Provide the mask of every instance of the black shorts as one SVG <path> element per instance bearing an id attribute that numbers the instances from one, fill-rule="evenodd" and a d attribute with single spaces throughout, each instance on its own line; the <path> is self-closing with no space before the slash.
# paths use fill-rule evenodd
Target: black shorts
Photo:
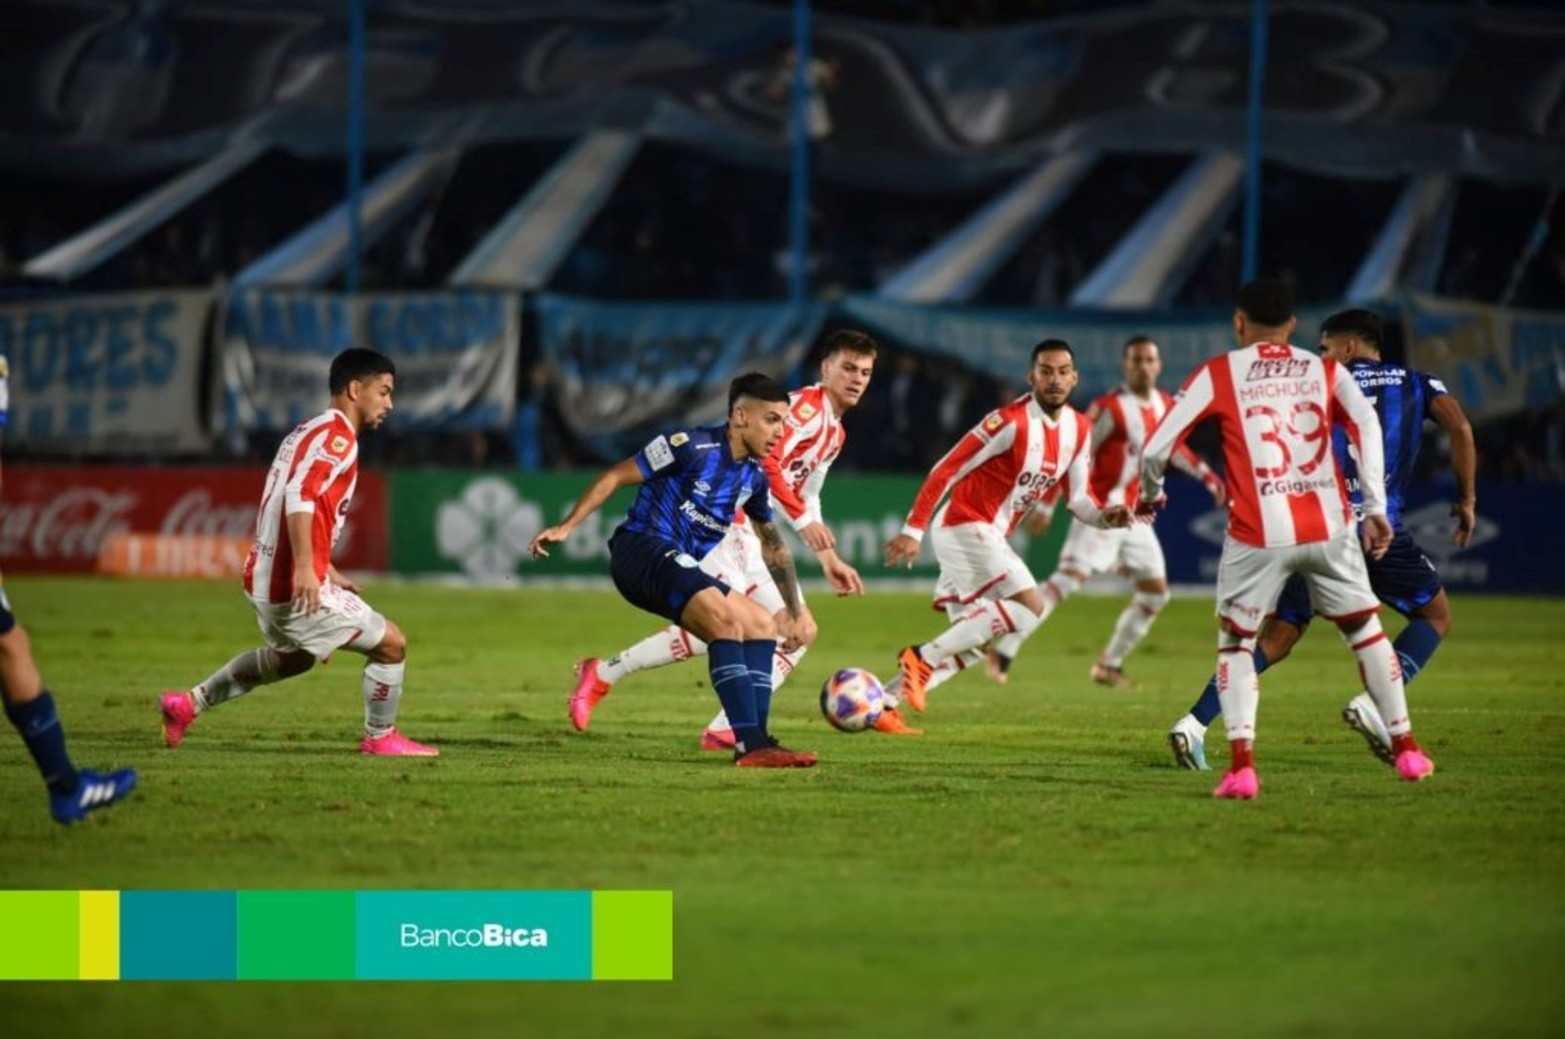
<path id="1" fill-rule="evenodd" d="M 1443 589 L 1437 570 L 1407 531 L 1400 531 L 1395 534 L 1386 554 L 1379 560 L 1365 559 L 1372 590 L 1381 601 L 1405 617 L 1432 601 Z M 1300 574 L 1289 576 L 1273 613 L 1278 620 L 1300 627 L 1306 626 L 1313 614 L 1307 583 Z"/>
<path id="2" fill-rule="evenodd" d="M 700 569 L 697 560 L 668 541 L 653 536 L 619 529 L 610 539 L 609 544 L 612 580 L 623 598 L 635 606 L 678 624 L 685 608 L 693 597 L 706 588 L 717 588 L 726 595 L 730 589 L 727 584 Z"/>

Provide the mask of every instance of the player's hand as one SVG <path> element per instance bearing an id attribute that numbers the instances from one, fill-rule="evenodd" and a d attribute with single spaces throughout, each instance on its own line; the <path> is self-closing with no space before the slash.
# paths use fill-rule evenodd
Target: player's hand
<path id="1" fill-rule="evenodd" d="M 824 574 L 838 596 L 861 596 L 865 594 L 865 588 L 861 577 L 855 568 L 848 564 L 833 553 L 821 560 Z"/>
<path id="2" fill-rule="evenodd" d="M 817 553 L 835 549 L 835 537 L 829 529 L 823 522 L 817 521 L 809 524 L 799 531 L 800 538 L 809 549 Z"/>
<path id="3" fill-rule="evenodd" d="M 1023 519 L 1023 526 L 1027 534 L 1033 538 L 1041 538 L 1046 536 L 1052 525 L 1053 510 L 1036 507 Z"/>
<path id="4" fill-rule="evenodd" d="M 530 544 L 529 551 L 532 558 L 536 559 L 547 558 L 550 554 L 547 547 L 565 542 L 568 538 L 571 532 L 570 528 L 562 524 L 547 528 L 536 535 Z"/>
<path id="5" fill-rule="evenodd" d="M 1105 528 L 1113 529 L 1129 527 L 1133 522 L 1131 510 L 1126 505 L 1112 505 L 1102 510 L 1100 521 Z"/>
<path id="6" fill-rule="evenodd" d="M 1143 522 L 1152 522 L 1158 512 L 1164 509 L 1167 503 L 1167 493 L 1161 493 L 1155 498 L 1150 500 L 1143 498 L 1139 500 L 1134 513 L 1136 519 Z"/>
<path id="7" fill-rule="evenodd" d="M 1452 535 L 1452 543 L 1459 548 L 1465 548 L 1471 540 L 1476 528 L 1476 522 L 1475 503 L 1471 501 L 1458 501 L 1451 506 L 1450 515 L 1457 520 L 1457 526 Z"/>
<path id="8" fill-rule="evenodd" d="M 1224 481 L 1214 477 L 1211 482 L 1207 484 L 1207 488 L 1212 497 L 1216 507 L 1221 508 L 1226 506 L 1228 497 Z"/>
<path id="9" fill-rule="evenodd" d="M 349 578 L 332 565 L 328 569 L 328 579 L 336 586 L 346 591 L 357 593 L 361 590 L 357 583 Z"/>
<path id="10" fill-rule="evenodd" d="M 807 607 L 802 607 L 799 618 L 790 618 L 785 611 L 779 626 L 778 646 L 784 652 L 792 652 L 803 646 L 813 642 L 818 633 L 817 624 Z"/>
<path id="11" fill-rule="evenodd" d="M 920 543 L 908 534 L 899 534 L 884 546 L 885 565 L 889 567 L 904 565 L 911 570 L 919 554 Z"/>
<path id="12" fill-rule="evenodd" d="M 1386 517 L 1382 515 L 1365 515 L 1362 526 L 1362 537 L 1365 554 L 1371 559 L 1378 561 L 1386 554 L 1393 537 L 1393 531 Z"/>
<path id="13" fill-rule="evenodd" d="M 312 568 L 295 567 L 294 576 L 294 594 L 291 601 L 295 615 L 308 616 L 320 609 L 321 585 Z"/>

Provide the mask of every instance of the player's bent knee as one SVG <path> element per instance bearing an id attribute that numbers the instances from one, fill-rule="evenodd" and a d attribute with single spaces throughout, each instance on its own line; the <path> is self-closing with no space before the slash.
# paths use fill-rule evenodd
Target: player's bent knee
<path id="1" fill-rule="evenodd" d="M 404 635 L 394 623 L 388 620 L 386 632 L 381 641 L 367 656 L 376 663 L 395 664 L 404 662 L 406 657 L 406 641 Z"/>
<path id="2" fill-rule="evenodd" d="M 312 669 L 316 662 L 316 658 L 311 653 L 304 651 L 277 651 L 279 678 L 291 678 L 305 673 Z"/>
<path id="3" fill-rule="evenodd" d="M 1358 642 L 1382 633 L 1382 628 L 1377 614 L 1372 612 L 1365 615 L 1358 615 L 1342 618 L 1336 621 L 1339 630 L 1344 638 L 1351 642 Z"/>

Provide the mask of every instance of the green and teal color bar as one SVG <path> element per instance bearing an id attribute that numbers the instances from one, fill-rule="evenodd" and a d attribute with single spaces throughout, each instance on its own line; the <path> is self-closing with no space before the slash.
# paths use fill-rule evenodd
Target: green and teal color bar
<path id="1" fill-rule="evenodd" d="M 305 980 L 671 980 L 673 976 L 673 899 L 669 891 L 275 891 L 0 891 L 0 980 Z"/>

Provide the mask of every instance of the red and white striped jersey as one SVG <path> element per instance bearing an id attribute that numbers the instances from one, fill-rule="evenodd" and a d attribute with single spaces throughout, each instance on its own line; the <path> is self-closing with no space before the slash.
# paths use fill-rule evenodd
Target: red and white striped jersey
<path id="1" fill-rule="evenodd" d="M 762 463 L 768 478 L 773 503 L 796 531 L 822 520 L 820 494 L 829 468 L 842 451 L 847 433 L 822 384 L 816 384 L 790 393 L 789 410 L 783 435 Z M 736 525 L 748 522 L 741 508 L 735 518 Z"/>
<path id="2" fill-rule="evenodd" d="M 1174 401 L 1166 391 L 1154 389 L 1145 399 L 1123 386 L 1096 399 L 1089 409 L 1093 450 L 1091 483 L 1094 496 L 1104 505 L 1123 504 L 1134 509 L 1139 501 L 1140 463 L 1147 439 Z M 1218 482 L 1217 476 L 1182 442 L 1175 449 L 1172 464 L 1212 487 Z"/>
<path id="3" fill-rule="evenodd" d="M 1211 359 L 1191 376 L 1144 450 L 1140 491 L 1144 499 L 1158 497 L 1171 450 L 1193 425 L 1210 418 L 1219 422 L 1229 494 L 1229 536 L 1256 547 L 1284 547 L 1327 540 L 1353 523 L 1348 495 L 1332 449 L 1331 427 L 1341 424 L 1357 447 L 1366 513 L 1385 513 L 1383 446 L 1379 418 L 1351 375 L 1333 362 L 1285 344 L 1261 343 Z"/>
<path id="4" fill-rule="evenodd" d="M 298 426 L 281 442 L 268 474 L 258 511 L 255 540 L 243 570 L 244 587 L 253 600 L 280 604 L 293 598 L 294 551 L 287 532 L 286 516 L 299 513 L 314 514 L 311 526 L 312 565 L 317 579 L 325 580 L 333 546 L 340 535 L 357 481 L 357 435 L 346 415 L 331 408 Z"/>
<path id="5" fill-rule="evenodd" d="M 990 524 L 1007 537 L 1034 504 L 1061 482 L 1071 511 L 1087 523 L 1098 524 L 1101 509 L 1090 493 L 1090 428 L 1086 416 L 1067 405 L 1051 420 L 1029 394 L 995 411 L 968 432 L 932 469 L 914 502 L 902 532 L 919 539 L 932 521 L 946 527 L 975 522 Z"/>

